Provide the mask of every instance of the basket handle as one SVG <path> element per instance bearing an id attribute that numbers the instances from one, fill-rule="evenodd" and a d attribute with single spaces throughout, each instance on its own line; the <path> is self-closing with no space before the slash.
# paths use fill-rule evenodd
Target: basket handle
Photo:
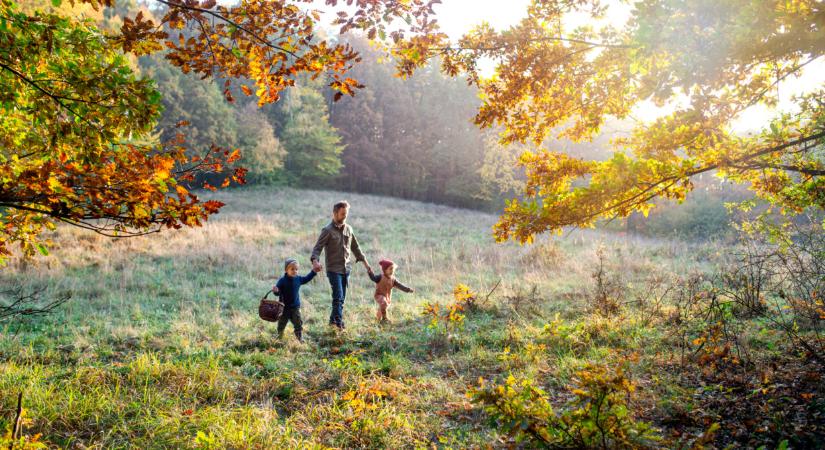
<path id="1" fill-rule="evenodd" d="M 268 297 L 271 292 L 272 294 L 272 290 L 270 289 L 271 290 L 267 291 L 265 295 L 260 299 L 265 300 L 268 298 Z"/>

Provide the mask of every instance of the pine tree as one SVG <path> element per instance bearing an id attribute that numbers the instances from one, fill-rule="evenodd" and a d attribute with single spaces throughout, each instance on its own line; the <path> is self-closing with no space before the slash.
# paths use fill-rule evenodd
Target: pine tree
<path id="1" fill-rule="evenodd" d="M 329 178 L 338 174 L 342 167 L 340 156 L 344 149 L 337 131 L 329 122 L 329 116 L 326 102 L 321 93 L 311 85 L 303 85 L 290 91 L 282 106 L 286 113 L 286 120 L 281 139 L 287 153 L 285 166 L 293 180 L 303 185 L 329 182 Z"/>

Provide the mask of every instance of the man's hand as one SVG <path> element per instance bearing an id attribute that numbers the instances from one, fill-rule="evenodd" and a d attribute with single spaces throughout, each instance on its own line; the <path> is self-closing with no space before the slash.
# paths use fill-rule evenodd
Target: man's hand
<path id="1" fill-rule="evenodd" d="M 368 273 L 372 273 L 373 272 L 371 267 L 367 261 L 365 260 L 361 262 L 363 262 L 364 266 L 368 272 Z"/>
<path id="2" fill-rule="evenodd" d="M 317 259 L 313 260 L 312 261 L 312 270 L 316 272 L 320 272 L 322 270 L 322 266 L 320 263 Z"/>

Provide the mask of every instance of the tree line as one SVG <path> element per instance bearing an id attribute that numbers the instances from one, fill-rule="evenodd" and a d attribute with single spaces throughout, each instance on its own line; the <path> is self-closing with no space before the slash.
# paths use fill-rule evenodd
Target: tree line
<path id="1" fill-rule="evenodd" d="M 223 90 L 224 79 L 203 82 L 196 74 L 187 74 L 170 65 L 161 53 L 140 57 L 138 63 L 141 73 L 155 81 L 162 96 L 163 111 L 156 129 L 159 139 L 172 139 L 179 130 L 178 124 L 185 120 L 189 146 L 195 154 L 216 143 L 241 150 L 241 164 L 248 169 L 247 182 L 255 184 L 272 184 L 333 189 L 390 196 L 478 209 L 494 209 L 501 206 L 503 194 L 513 187 L 502 183 L 501 171 L 488 166 L 499 166 L 500 152 L 504 151 L 491 131 L 479 130 L 470 120 L 479 105 L 477 90 L 463 81 L 445 76 L 434 63 L 406 79 L 398 77 L 392 64 L 381 60 L 382 53 L 371 47 L 365 37 L 352 34 L 337 37 L 357 50 L 363 60 L 350 74 L 365 86 L 354 96 L 333 102 L 334 92 L 325 86 L 324 80 L 303 76 L 297 78 L 294 87 L 284 93 L 278 102 L 259 108 L 255 98 L 246 96 L 239 87 L 230 88 L 234 103 L 227 102 Z"/>

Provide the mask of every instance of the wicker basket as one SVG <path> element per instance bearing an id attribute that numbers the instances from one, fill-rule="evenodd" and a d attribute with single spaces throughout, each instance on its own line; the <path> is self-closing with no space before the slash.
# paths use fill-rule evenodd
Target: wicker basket
<path id="1" fill-rule="evenodd" d="M 270 290 L 261 298 L 258 310 L 261 319 L 272 322 L 278 321 L 282 314 L 284 309 L 284 304 L 277 300 L 268 300 L 267 298 L 271 292 Z"/>

